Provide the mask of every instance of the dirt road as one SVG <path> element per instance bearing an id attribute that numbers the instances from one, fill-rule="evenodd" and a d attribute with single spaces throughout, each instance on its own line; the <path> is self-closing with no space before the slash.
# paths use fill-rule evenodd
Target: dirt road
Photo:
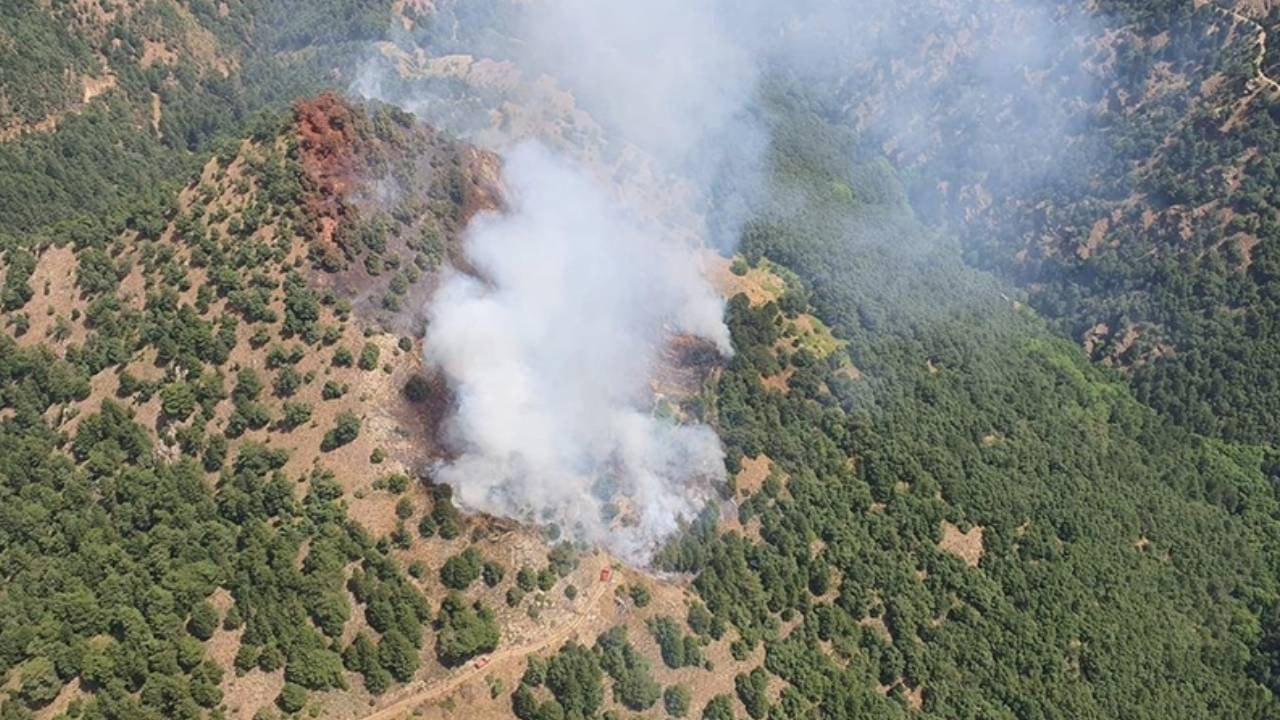
<path id="1" fill-rule="evenodd" d="M 1258 33 L 1258 54 L 1255 63 L 1257 71 L 1257 78 L 1260 83 L 1267 86 L 1274 91 L 1280 92 L 1280 84 L 1265 73 L 1264 66 L 1267 51 L 1268 35 L 1266 28 L 1260 23 L 1252 18 L 1244 15 L 1232 8 L 1221 5 L 1216 2 L 1209 2 L 1215 9 L 1232 17 L 1236 22 L 1255 27 Z"/>
<path id="2" fill-rule="evenodd" d="M 418 683 L 419 687 L 409 695 L 363 717 L 363 720 L 399 720 L 410 715 L 414 709 L 426 703 L 444 698 L 469 682 L 482 677 L 502 665 L 521 660 L 531 654 L 559 645 L 571 638 L 574 633 L 600 610 L 601 602 L 613 587 L 610 582 L 594 582 L 594 587 L 587 601 L 570 621 L 550 629 L 548 633 L 526 644 L 498 650 L 488 656 L 489 660 L 483 668 L 477 668 L 472 662 L 456 670 L 447 677 L 433 683 Z"/>

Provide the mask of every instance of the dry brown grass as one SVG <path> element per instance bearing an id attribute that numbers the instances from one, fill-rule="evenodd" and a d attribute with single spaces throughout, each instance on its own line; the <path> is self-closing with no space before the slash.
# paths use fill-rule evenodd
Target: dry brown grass
<path id="1" fill-rule="evenodd" d="M 762 454 L 754 458 L 744 458 L 741 463 L 741 469 L 736 477 L 736 484 L 739 495 L 746 496 L 752 495 L 760 490 L 773 468 L 772 460 L 766 455 Z"/>
<path id="2" fill-rule="evenodd" d="M 942 537 L 938 544 L 938 548 L 959 558 L 970 567 L 976 567 L 979 563 L 983 553 L 983 527 L 974 525 L 968 532 L 961 532 L 959 528 L 950 522 L 942 521 Z"/>
<path id="3" fill-rule="evenodd" d="M 19 344 L 28 346 L 44 344 L 60 350 L 71 344 L 82 344 L 86 335 L 84 323 L 71 320 L 73 313 L 82 313 L 86 306 L 75 284 L 77 263 L 74 251 L 69 245 L 49 247 L 39 255 L 35 269 L 28 283 L 35 293 L 25 308 L 30 320 L 29 331 L 17 339 Z"/>
<path id="4" fill-rule="evenodd" d="M 81 689 L 80 679 L 77 677 L 62 687 L 58 695 L 47 705 L 36 711 L 33 716 L 33 720 L 51 720 L 60 716 L 65 712 L 72 701 L 86 697 L 87 693 Z"/>
<path id="5" fill-rule="evenodd" d="M 752 306 L 760 306 L 780 298 L 785 288 L 783 279 L 765 267 L 750 268 L 745 275 L 737 275 L 731 271 L 732 260 L 712 251 L 703 251 L 703 263 L 708 280 L 720 295 L 727 298 L 742 293 L 746 295 Z"/>
<path id="6" fill-rule="evenodd" d="M 176 62 L 177 54 L 162 41 L 158 41 L 149 39 L 144 39 L 143 44 L 143 53 L 140 62 L 141 67 L 145 69 L 157 64 L 166 65 Z"/>
<path id="7" fill-rule="evenodd" d="M 223 704 L 227 709 L 227 719 L 232 720 L 251 720 L 260 709 L 274 707 L 274 702 L 284 685 L 284 673 L 282 669 L 267 673 L 256 668 L 238 677 L 233 669 L 225 672 L 221 688 L 224 694 Z"/>

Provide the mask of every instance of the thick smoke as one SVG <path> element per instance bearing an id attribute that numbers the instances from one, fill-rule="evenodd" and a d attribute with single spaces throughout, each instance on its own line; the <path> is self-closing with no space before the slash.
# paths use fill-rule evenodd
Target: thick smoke
<path id="1" fill-rule="evenodd" d="M 508 154 L 504 173 L 511 210 L 477 217 L 468 232 L 467 253 L 481 278 L 450 271 L 430 307 L 426 357 L 446 374 L 459 399 L 449 430 L 461 456 L 439 469 L 438 478 L 453 485 L 465 506 L 540 521 L 553 521 L 593 540 L 608 540 L 616 550 L 639 554 L 651 541 L 675 529 L 676 518 L 695 512 L 696 488 L 723 472 L 717 438 L 707 426 L 678 426 L 650 415 L 648 380 L 659 345 L 670 331 L 712 339 L 724 353 L 730 350 L 720 302 L 701 279 L 687 245 L 666 238 L 617 211 L 610 197 L 573 165 L 531 142 Z M 637 522 L 610 533 L 611 500 L 625 496 Z"/>
<path id="2" fill-rule="evenodd" d="M 410 108 L 433 122 L 504 153 L 509 211 L 479 216 L 468 231 L 465 250 L 477 275 L 448 271 L 430 307 L 426 358 L 446 375 L 458 397 L 448 429 L 458 456 L 437 470 L 469 508 L 552 523 L 639 557 L 701 503 L 700 492 L 723 473 L 721 453 L 711 429 L 655 419 L 648 384 L 661 348 L 674 332 L 698 335 L 730 351 L 721 307 L 699 271 L 699 246 L 731 247 L 743 220 L 760 204 L 768 139 L 761 78 L 783 76 L 825 89 L 828 113 L 898 149 L 938 145 L 937 111 L 1004 103 L 1021 113 L 1041 110 L 1030 84 L 1045 82 L 1022 69 L 1064 45 L 1070 33 L 1017 3 L 969 0 L 945 7 L 955 46 L 941 45 L 930 29 L 941 0 L 896 3 L 832 0 L 798 0 L 794 3 L 705 1 L 539 0 L 474 5 L 438 0 L 429 30 L 379 50 L 358 76 L 356 91 Z M 994 167 L 1016 163 L 1030 143 L 1055 143 L 1063 129 L 1048 122 L 1028 140 L 999 131 L 977 134 L 969 156 Z M 974 50 L 963 45 L 974 27 L 1008 22 L 1007 43 Z M 881 81 L 924 56 L 916 83 L 895 87 Z M 968 62 L 967 87 L 945 80 L 949 63 Z M 855 90 L 860 77 L 875 77 L 890 96 L 867 95 Z M 665 193 L 691 212 L 676 212 L 652 199 Z M 502 8 L 491 22 L 476 7 Z"/>
<path id="3" fill-rule="evenodd" d="M 617 157 L 644 167 L 651 187 L 678 187 L 696 219 L 718 180 L 755 177 L 766 137 L 746 111 L 755 93 L 756 67 L 746 48 L 732 39 L 712 6 L 673 0 L 647 4 L 556 0 L 531 7 L 515 25 L 522 53 L 516 65 L 527 79 L 554 78 L 602 131 L 596 148 L 510 137 L 490 145 L 503 152 L 507 210 L 478 216 L 466 232 L 465 251 L 475 274 L 448 270 L 428 310 L 426 359 L 445 374 L 458 400 L 445 432 L 458 455 L 435 469 L 437 479 L 453 486 L 463 506 L 527 520 L 548 522 L 638 560 L 698 509 L 725 469 L 719 441 L 711 428 L 655 417 L 650 381 L 665 344 L 677 334 L 702 337 L 727 356 L 731 350 L 721 302 L 702 275 L 700 248 L 711 241 L 702 222 L 679 228 L 657 218 L 669 209 L 634 202 L 630 179 L 619 179 Z M 371 65 L 363 72 L 357 88 L 463 130 L 484 125 L 484 110 L 473 114 L 430 94 L 387 97 L 384 74 Z"/>

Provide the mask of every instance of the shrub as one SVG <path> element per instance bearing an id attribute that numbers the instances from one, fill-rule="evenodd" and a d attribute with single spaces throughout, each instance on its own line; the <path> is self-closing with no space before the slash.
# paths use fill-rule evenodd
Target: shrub
<path id="1" fill-rule="evenodd" d="M 478 551 L 473 547 L 468 547 L 466 550 L 449 558 L 441 568 L 439 575 L 442 583 L 445 587 L 455 590 L 464 590 L 468 587 L 481 575 L 483 559 Z"/>
<path id="2" fill-rule="evenodd" d="M 406 682 L 412 679 L 420 664 L 417 648 L 399 631 L 393 629 L 384 635 L 378 645 L 378 665 L 390 673 L 392 677 L 401 682 Z"/>
<path id="3" fill-rule="evenodd" d="M 285 681 L 295 683 L 310 690 L 341 689 L 345 688 L 341 658 L 333 652 L 322 648 L 307 647 L 299 649 L 289 658 L 285 671 Z"/>
<path id="4" fill-rule="evenodd" d="M 749 673 L 739 673 L 735 678 L 735 689 L 739 699 L 743 704 L 751 718 L 755 720 L 763 720 L 769 709 L 769 705 L 767 693 L 767 676 L 764 669 L 757 667 Z"/>
<path id="5" fill-rule="evenodd" d="M 187 626 L 190 633 L 200 640 L 208 640 L 218 626 L 219 620 L 216 610 L 206 602 L 200 602 L 192 609 Z"/>
<path id="6" fill-rule="evenodd" d="M 532 592 L 537 586 L 537 573 L 527 566 L 523 566 L 517 571 L 516 582 L 517 586 L 524 592 Z"/>
<path id="7" fill-rule="evenodd" d="M 184 420 L 190 416 L 197 404 L 197 397 L 194 389 L 188 382 L 176 381 L 164 387 L 161 393 L 161 408 L 164 415 L 171 420 Z"/>
<path id="8" fill-rule="evenodd" d="M 404 492 L 407 488 L 409 484 L 409 477 L 401 473 L 392 473 L 382 478 L 375 482 L 375 489 L 384 489 L 394 494 L 399 494 Z"/>
<path id="9" fill-rule="evenodd" d="M 278 372 L 273 383 L 273 392 L 278 397 L 292 397 L 304 383 L 303 377 L 297 370 L 291 366 L 286 366 Z"/>
<path id="10" fill-rule="evenodd" d="M 659 646 L 662 659 L 669 668 L 677 669 L 689 664 L 696 664 L 700 661 L 700 657 L 693 663 L 686 655 L 686 646 L 680 625 L 673 618 L 661 616 L 649 620 L 647 624 L 650 632 Z"/>
<path id="11" fill-rule="evenodd" d="M 491 612 L 481 604 L 468 605 L 463 597 L 456 592 L 451 592 L 443 602 L 437 627 L 436 656 L 447 667 L 455 667 L 480 654 L 491 651 L 498 645 L 499 631 Z"/>
<path id="12" fill-rule="evenodd" d="M 210 436 L 205 443 L 205 454 L 201 458 L 201 464 L 205 466 L 206 473 L 216 473 L 216 471 L 223 469 L 223 462 L 227 462 L 227 437 L 223 436 Z"/>
<path id="13" fill-rule="evenodd" d="M 565 712 L 575 717 L 591 717 L 597 712 L 603 702 L 603 674 L 595 653 L 580 645 L 570 642 L 548 661 L 545 683 Z"/>
<path id="14" fill-rule="evenodd" d="M 325 400 L 333 400 L 341 398 L 346 392 L 346 386 L 332 381 L 326 381 L 322 388 L 322 398 Z"/>
<path id="15" fill-rule="evenodd" d="M 663 694 L 663 702 L 664 708 L 669 716 L 678 718 L 683 717 L 687 714 L 691 701 L 691 694 L 688 688 L 683 685 L 675 685 L 667 687 Z"/>
<path id="16" fill-rule="evenodd" d="M 413 374 L 406 383 L 403 390 L 405 397 L 412 402 L 417 403 L 424 402 L 430 396 L 430 387 L 426 378 L 419 374 Z"/>
<path id="17" fill-rule="evenodd" d="M 290 431 L 307 423 L 310 419 L 312 415 L 312 408 L 310 404 L 299 402 L 285 402 L 282 407 L 283 413 L 277 424 L 279 428 L 285 431 Z"/>
<path id="18" fill-rule="evenodd" d="M 263 390 L 263 384 L 257 372 L 250 368 L 243 368 L 237 372 L 237 383 L 232 393 L 232 400 L 237 404 L 242 404 L 257 399 Z"/>
<path id="19" fill-rule="evenodd" d="M 728 695 L 717 695 L 712 698 L 704 708 L 702 715 L 702 720 L 734 720 L 732 700 Z"/>
<path id="20" fill-rule="evenodd" d="M 344 411 L 337 416 L 334 427 L 324 434 L 321 444 L 321 451 L 329 452 L 352 442 L 358 437 L 361 425 L 361 419 L 350 411 Z"/>
<path id="21" fill-rule="evenodd" d="M 424 514 L 420 519 L 418 525 L 418 532 L 420 537 L 425 538 L 430 538 L 436 534 L 436 526 L 430 515 Z"/>
<path id="22" fill-rule="evenodd" d="M 307 698 L 307 690 L 298 684 L 286 682 L 276 700 L 277 706 L 286 713 L 296 713 L 302 710 L 305 706 Z"/>
<path id="23" fill-rule="evenodd" d="M 363 370 L 371 371 L 377 368 L 380 355 L 380 349 L 378 345 L 372 342 L 367 342 L 363 347 L 361 351 L 358 363 L 358 367 Z"/>
<path id="24" fill-rule="evenodd" d="M 502 565 L 494 561 L 484 561 L 482 569 L 482 576 L 486 585 L 490 587 L 494 587 L 502 581 L 505 575 L 505 571 Z"/>

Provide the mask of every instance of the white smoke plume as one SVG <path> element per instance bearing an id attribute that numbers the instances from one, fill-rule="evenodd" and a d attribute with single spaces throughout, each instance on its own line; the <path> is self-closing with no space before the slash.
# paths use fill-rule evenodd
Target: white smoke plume
<path id="1" fill-rule="evenodd" d="M 443 373 L 455 393 L 456 407 L 444 430 L 456 456 L 435 469 L 436 480 L 450 484 L 463 507 L 526 520 L 557 524 L 571 535 L 607 545 L 616 552 L 642 562 L 657 543 L 698 511 L 724 470 L 722 450 L 713 429 L 655 417 L 650 380 L 664 345 L 675 333 L 703 337 L 727 355 L 731 350 L 721 302 L 701 273 L 700 249 L 711 242 L 696 211 L 707 206 L 713 184 L 724 177 L 754 178 L 766 137 L 745 112 L 755 92 L 756 65 L 745 47 L 727 34 L 713 5 L 664 0 L 641 4 L 591 0 L 547 0 L 528 7 L 512 29 L 519 39 L 518 71 L 531 86 L 552 77 L 601 130 L 592 147 L 574 147 L 560 135 L 545 143 L 509 136 L 489 146 L 503 152 L 507 210 L 475 217 L 466 233 L 464 250 L 476 275 L 448 269 L 427 312 L 426 360 Z M 440 101 L 430 93 L 387 97 L 385 71 L 372 64 L 361 72 L 356 91 L 406 106 L 427 118 L 486 142 L 490 108 Z M 669 209 L 632 202 L 661 190 L 666 176 L 694 210 L 695 221 L 679 228 L 657 218 Z M 653 193 L 625 186 L 637 173 L 620 180 L 616 162 L 639 155 Z"/>
<path id="2" fill-rule="evenodd" d="M 443 371 L 457 395 L 457 409 L 447 430 L 461 455 L 438 469 L 438 479 L 453 486 L 464 506 L 519 518 L 560 523 L 573 532 L 634 557 L 676 527 L 676 519 L 696 511 L 697 489 L 724 472 L 715 433 L 703 426 L 681 426 L 651 416 L 648 379 L 661 342 L 669 331 L 697 335 L 730 352 L 721 304 L 702 279 L 688 247 L 617 211 L 611 198 L 577 168 L 535 143 L 518 146 L 506 159 L 504 172 L 510 210 L 477 216 L 468 231 L 466 251 L 481 277 L 450 271 L 430 306 L 426 358 Z M 636 522 L 611 530 L 608 503 L 620 495 L 634 508 Z"/>
<path id="3" fill-rule="evenodd" d="M 729 351 L 719 303 L 698 271 L 698 245 L 731 247 L 741 223 L 759 203 L 768 138 L 760 102 L 762 75 L 791 77 L 826 88 L 832 101 L 825 110 L 902 153 L 940 137 L 938 109 L 999 106 L 1045 118 L 1017 137 L 996 124 L 952 145 L 965 153 L 959 160 L 1025 179 L 1037 172 L 1014 171 L 1032 146 L 1059 143 L 1064 124 L 1038 101 L 1037 83 L 1063 80 L 1025 69 L 1071 45 L 1072 27 L 1031 3 L 990 0 L 914 0 L 900 4 L 866 0 L 650 0 L 491 0 L 487 2 L 436 0 L 434 21 L 378 50 L 357 77 L 355 91 L 409 108 L 429 121 L 505 153 L 510 211 L 476 218 L 464 248 L 480 277 L 450 271 L 430 307 L 426 355 L 456 389 L 457 407 L 448 429 L 458 456 L 437 471 L 468 507 L 561 526 L 639 558 L 700 505 L 700 490 L 724 471 L 713 431 L 653 419 L 648 382 L 656 356 L 671 331 L 698 335 Z M 969 25 L 1009 26 L 991 47 L 941 46 L 930 28 L 945 7 L 946 37 L 969 38 Z M 886 88 L 884 98 L 855 92 L 863 77 L 883 78 L 894 66 L 937 58 L 911 82 Z M 963 55 L 965 85 L 932 81 Z M 635 521 L 619 534 L 611 517 L 617 497 Z M 878 282 L 874 275 L 849 281 Z"/>

